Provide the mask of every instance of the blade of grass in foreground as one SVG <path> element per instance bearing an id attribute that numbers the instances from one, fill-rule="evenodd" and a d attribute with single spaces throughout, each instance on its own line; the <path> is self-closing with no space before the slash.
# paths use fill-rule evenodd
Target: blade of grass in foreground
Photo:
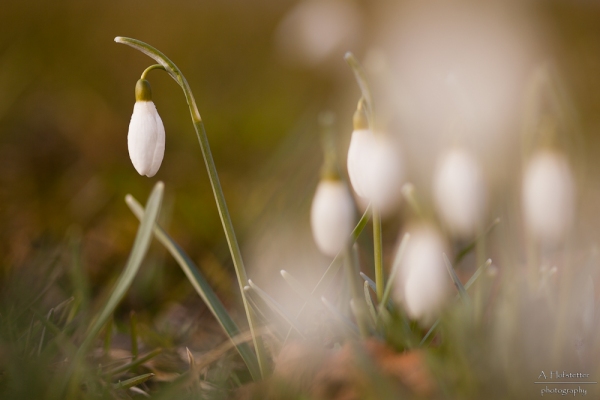
<path id="1" fill-rule="evenodd" d="M 104 306 L 88 330 L 84 339 L 69 367 L 68 371 L 61 385 L 57 387 L 59 394 L 68 386 L 68 392 L 66 398 L 76 398 L 76 391 L 80 390 L 80 379 L 83 373 L 82 368 L 85 355 L 110 317 L 112 316 L 115 309 L 127 292 L 144 258 L 149 247 L 152 236 L 152 229 L 159 213 L 165 185 L 159 181 L 153 188 L 146 206 L 147 211 L 142 219 L 135 238 L 132 249 L 124 269 Z"/>
<path id="2" fill-rule="evenodd" d="M 230 339 L 232 339 L 240 334 L 240 330 L 231 318 L 223 305 L 208 283 L 190 258 L 172 238 L 155 222 L 154 229 L 154 235 L 165 247 L 178 263 L 197 292 L 203 300 L 224 330 Z M 247 343 L 243 342 L 238 344 L 236 347 L 240 355 L 246 364 L 254 380 L 260 380 L 260 372 L 257 359 Z M 126 198 L 126 203 L 139 220 L 145 216 L 145 211 L 138 201 L 129 194 Z"/>
<path id="3" fill-rule="evenodd" d="M 141 222 L 128 260 L 125 268 L 104 307 L 95 321 L 90 328 L 82 345 L 80 351 L 90 345 L 93 341 L 126 293 L 130 286 L 138 270 L 149 247 L 152 236 L 152 229 L 158 215 L 162 200 L 164 185 L 162 182 L 158 182 L 153 189 L 147 204 L 147 212 Z"/>

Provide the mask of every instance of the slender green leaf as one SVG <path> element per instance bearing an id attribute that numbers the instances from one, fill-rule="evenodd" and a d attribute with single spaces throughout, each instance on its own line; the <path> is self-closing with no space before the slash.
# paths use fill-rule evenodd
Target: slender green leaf
<path id="1" fill-rule="evenodd" d="M 368 114 L 373 114 L 373 101 L 369 85 L 364 70 L 352 52 L 347 52 L 344 57 L 346 61 L 351 68 L 355 76 L 355 80 L 360 88 L 362 96 L 367 103 L 368 107 Z M 371 121 L 370 123 L 371 127 L 372 125 Z"/>
<path id="2" fill-rule="evenodd" d="M 114 390 L 115 389 L 126 389 L 140 384 L 143 383 L 154 376 L 156 374 L 152 373 L 148 373 L 123 381 L 119 382 L 113 385 Z"/>
<path id="3" fill-rule="evenodd" d="M 486 269 L 492 264 L 492 260 L 488 259 L 484 264 L 479 267 L 467 282 L 464 286 L 465 290 L 470 288 L 472 285 L 478 278 L 482 272 Z"/>
<path id="4" fill-rule="evenodd" d="M 371 288 L 375 293 L 376 291 L 376 285 L 374 281 L 365 274 L 362 272 L 360 272 L 360 275 L 364 280 Z"/>
<path id="5" fill-rule="evenodd" d="M 493 260 L 488 259 L 484 264 L 480 266 L 467 282 L 464 286 L 465 290 L 469 288 L 475 282 L 482 272 L 490 266 Z M 441 320 L 437 319 L 420 342 L 419 346 L 423 346 L 431 335 L 439 325 L 440 321 Z M 456 295 L 459 299 L 460 294 Z"/>
<path id="6" fill-rule="evenodd" d="M 46 326 L 44 326 L 42 330 L 41 336 L 38 348 L 37 354 L 39 358 L 39 356 L 42 350 L 44 340 L 46 331 Z M 52 308 L 48 313 L 46 319 L 48 321 L 50 321 L 52 316 L 54 312 L 54 308 Z"/>
<path id="7" fill-rule="evenodd" d="M 421 341 L 419 345 L 419 347 L 423 346 L 439 325 L 440 321 L 438 318 L 428 331 Z"/>
<path id="8" fill-rule="evenodd" d="M 365 299 L 372 319 L 372 321 L 374 324 L 376 320 L 377 322 L 377 313 L 373 304 L 371 296 L 368 282 L 365 281 L 363 286 Z"/>
<path id="9" fill-rule="evenodd" d="M 457 275 L 448 258 L 445 253 L 442 253 L 447 269 L 452 279 L 454 284 L 458 291 L 461 298 L 465 304 L 470 304 L 470 298 L 460 280 Z"/>
<path id="10" fill-rule="evenodd" d="M 410 238 L 410 234 L 406 233 L 403 238 L 400 245 L 393 264 L 385 289 L 380 305 L 381 306 L 386 304 L 390 298 L 392 287 L 394 284 L 395 277 L 397 274 L 401 264 L 403 254 L 404 254 L 407 244 Z"/>
<path id="11" fill-rule="evenodd" d="M 491 231 L 501 222 L 500 218 L 496 218 L 481 235 L 478 236 L 474 241 L 469 244 L 459 252 L 456 256 L 454 260 L 454 265 L 458 265 L 459 262 L 470 252 L 474 249 L 478 242 L 484 237 L 491 233 Z"/>
<path id="12" fill-rule="evenodd" d="M 215 317 L 230 339 L 238 335 L 240 331 L 238 327 L 228 313 L 226 309 L 209 284 L 191 259 L 177 243 L 156 223 L 154 226 L 154 235 L 165 247 L 177 262 L 196 291 L 203 300 L 211 312 Z M 255 380 L 260 379 L 260 372 L 256 357 L 247 343 L 240 343 L 236 347 L 249 370 Z M 144 208 L 139 204 L 133 196 L 126 196 L 126 203 L 139 220 L 145 216 Z"/>
<path id="13" fill-rule="evenodd" d="M 154 186 L 146 207 L 147 211 L 142 219 L 128 260 L 124 270 L 118 280 L 116 285 L 105 304 L 99 315 L 93 323 L 88 332 L 85 339 L 80 348 L 80 352 L 86 351 L 88 347 L 95 339 L 98 334 L 128 290 L 144 258 L 149 247 L 152 236 L 152 229 L 158 215 L 162 200 L 164 185 L 161 181 Z"/>
<path id="14" fill-rule="evenodd" d="M 162 353 L 162 349 L 158 348 L 141 357 L 138 358 L 129 363 L 115 368 L 106 372 L 104 375 L 109 376 L 113 376 L 127 371 L 140 365 Z"/>

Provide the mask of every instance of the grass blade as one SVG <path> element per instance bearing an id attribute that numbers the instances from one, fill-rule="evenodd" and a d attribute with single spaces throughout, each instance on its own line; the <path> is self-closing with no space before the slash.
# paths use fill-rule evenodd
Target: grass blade
<path id="1" fill-rule="evenodd" d="M 491 233 L 491 232 L 500 222 L 500 218 L 496 218 L 484 232 L 480 235 L 472 242 L 460 251 L 456 256 L 454 260 L 454 265 L 458 265 L 459 262 L 470 252 L 474 249 L 478 241 L 484 237 Z"/>
<path id="2" fill-rule="evenodd" d="M 393 284 L 393 282 L 397 273 L 400 268 L 401 260 L 406 248 L 408 242 L 410 238 L 410 234 L 406 233 L 403 238 L 400 245 L 393 264 L 385 289 L 380 306 L 385 305 L 388 301 L 390 297 Z"/>
<path id="3" fill-rule="evenodd" d="M 147 211 L 142 219 L 128 260 L 124 270 L 119 278 L 115 287 L 101 312 L 91 326 L 81 347 L 79 352 L 84 352 L 94 340 L 128 290 L 144 258 L 149 247 L 152 236 L 152 228 L 157 218 L 163 197 L 164 185 L 162 182 L 158 182 L 152 191 L 146 207 Z"/>
<path id="4" fill-rule="evenodd" d="M 136 359 L 131 362 L 121 366 L 115 368 L 106 372 L 104 375 L 109 376 L 113 376 L 127 371 L 140 365 L 162 353 L 163 350 L 160 347 L 143 356 Z"/>
<path id="5" fill-rule="evenodd" d="M 205 303 L 229 337 L 231 339 L 240 334 L 240 330 L 230 316 L 220 300 L 214 292 L 209 284 L 191 259 L 171 237 L 155 222 L 153 230 L 156 237 L 170 253 L 177 262 L 196 291 Z M 247 343 L 239 343 L 236 347 L 240 355 L 246 364 L 254 380 L 260 380 L 260 372 L 257 359 Z M 143 207 L 139 204 L 133 196 L 126 196 L 126 203 L 138 219 L 142 219 L 145 214 Z"/>
<path id="6" fill-rule="evenodd" d="M 469 288 L 477 279 L 483 271 L 491 265 L 492 261 L 493 260 L 489 259 L 481 266 L 480 266 L 467 282 L 464 286 L 465 290 Z M 419 347 L 423 346 L 426 341 L 431 335 L 438 326 L 440 322 L 438 318 L 420 342 Z M 460 294 L 456 296 L 460 297 Z"/>
<path id="7" fill-rule="evenodd" d="M 470 304 L 470 298 L 461 282 L 456 273 L 453 267 L 445 253 L 442 253 L 447 269 L 452 279 L 454 284 L 458 291 L 461 298 L 465 304 Z"/>
<path id="8" fill-rule="evenodd" d="M 369 286 L 368 282 L 364 281 L 364 293 L 366 302 L 372 319 L 372 321 L 374 324 L 376 320 L 377 322 L 377 314 L 371 298 Z"/>
<path id="9" fill-rule="evenodd" d="M 146 381 L 151 378 L 156 374 L 152 373 L 148 373 L 120 382 L 119 382 L 113 385 L 114 390 L 115 389 L 124 389 L 139 385 L 140 384 Z"/>
<path id="10" fill-rule="evenodd" d="M 360 275 L 364 280 L 371 288 L 376 294 L 376 285 L 374 281 L 365 274 L 362 272 L 360 272 Z"/>

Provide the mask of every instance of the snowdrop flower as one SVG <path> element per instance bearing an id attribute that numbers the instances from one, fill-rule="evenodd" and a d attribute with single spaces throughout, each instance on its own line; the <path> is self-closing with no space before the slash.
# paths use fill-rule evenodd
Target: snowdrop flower
<path id="1" fill-rule="evenodd" d="M 547 244 L 556 244 L 562 239 L 572 223 L 574 215 L 575 199 L 575 188 L 569 163 L 563 155 L 557 152 L 547 150 L 543 150 L 536 153 L 528 163 L 525 170 L 522 185 L 522 204 L 526 228 L 537 240 Z"/>
<path id="2" fill-rule="evenodd" d="M 311 226 L 314 239 L 318 247 L 323 253 L 333 257 L 337 255 L 344 247 L 347 243 L 354 227 L 354 204 L 350 193 L 347 187 L 341 180 L 325 178 L 321 180 L 318 186 L 312 203 L 311 214 Z"/>
<path id="3" fill-rule="evenodd" d="M 463 149 L 453 149 L 446 152 L 441 158 L 434 173 L 433 186 L 433 194 L 436 207 L 439 214 L 452 233 L 461 237 L 472 235 L 475 231 L 485 209 L 485 185 L 478 165 L 474 158 Z"/>
<path id="4" fill-rule="evenodd" d="M 276 44 L 282 56 L 289 62 L 293 64 L 300 64 L 310 67 L 315 67 L 342 54 L 346 49 L 355 47 L 355 43 L 361 36 L 361 12 L 354 3 L 342 0 L 307 0 L 298 3 L 285 15 L 276 32 Z"/>
<path id="5" fill-rule="evenodd" d="M 386 137 L 378 136 L 373 136 L 373 142 L 370 147 L 370 161 L 365 167 L 365 174 L 367 178 L 367 198 L 371 201 L 373 205 L 379 209 L 382 215 L 390 214 L 397 206 L 402 196 L 403 168 L 400 157 L 393 142 Z"/>
<path id="6" fill-rule="evenodd" d="M 347 166 L 349 178 L 355 193 L 361 198 L 371 202 L 384 215 L 390 213 L 397 205 L 402 195 L 401 188 L 403 177 L 403 166 L 395 144 L 385 136 L 375 136 L 368 126 L 361 102 L 354 116 L 354 128 L 349 147 L 347 159 Z"/>
<path id="7" fill-rule="evenodd" d="M 407 245 L 399 271 L 395 278 L 394 287 L 394 297 L 397 302 L 402 303 L 409 317 L 419 320 L 426 324 L 431 322 L 446 302 L 449 293 L 450 279 L 444 263 L 442 254 L 447 250 L 444 240 L 436 228 L 426 225 L 422 225 L 411 231 L 411 238 Z"/>
<path id="8" fill-rule="evenodd" d="M 130 158 L 135 168 L 139 174 L 151 177 L 156 174 L 161 164 L 164 155 L 165 143 L 165 133 L 164 126 L 160 117 L 152 100 L 150 84 L 146 79 L 141 79 L 137 82 L 135 91 L 136 95 L 136 101 L 130 123 L 128 134 L 128 147 Z"/>

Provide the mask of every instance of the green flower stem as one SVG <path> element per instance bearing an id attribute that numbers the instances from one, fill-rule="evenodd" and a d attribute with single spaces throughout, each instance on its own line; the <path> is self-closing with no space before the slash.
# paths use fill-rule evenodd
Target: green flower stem
<path id="1" fill-rule="evenodd" d="M 381 216 L 377 208 L 373 206 L 373 229 L 374 251 L 374 265 L 375 273 L 376 291 L 378 302 L 381 302 L 383 297 L 385 284 L 384 281 L 382 254 L 382 237 Z"/>
<path id="2" fill-rule="evenodd" d="M 268 373 L 267 360 L 262 339 L 256 333 L 257 326 L 254 314 L 246 297 L 244 290 L 248 280 L 241 254 L 225 199 L 218 176 L 203 123 L 191 89 L 185 78 L 177 66 L 161 52 L 153 47 L 139 40 L 122 37 L 116 37 L 115 42 L 128 45 L 142 52 L 157 61 L 182 88 L 188 104 L 192 120 L 202 152 L 219 213 L 234 265 L 243 302 L 259 363 L 262 376 L 266 377 Z"/>
<path id="3" fill-rule="evenodd" d="M 165 71 L 165 67 L 163 65 L 159 64 L 154 64 L 145 69 L 142 74 L 140 78 L 141 79 L 146 79 L 147 75 L 151 70 L 158 69 Z"/>
<path id="4" fill-rule="evenodd" d="M 372 207 L 373 229 L 374 251 L 374 262 L 376 287 L 376 291 L 378 302 L 382 299 L 385 285 L 384 280 L 382 256 L 382 239 L 381 216 L 379 210 L 374 206 Z M 374 117 L 375 115 L 374 110 L 373 99 L 367 79 L 365 71 L 352 52 L 347 52 L 344 58 L 353 71 L 356 81 L 361 91 L 362 96 L 366 103 L 368 124 L 371 131 L 375 132 L 374 128 L 375 124 Z"/>
<path id="5" fill-rule="evenodd" d="M 358 273 L 358 269 L 351 251 L 350 245 L 348 245 L 344 254 L 345 258 L 344 263 L 346 270 L 346 274 L 348 278 L 348 284 L 350 287 L 353 304 L 352 309 L 354 312 L 361 337 L 364 338 L 368 337 L 369 331 L 367 321 L 367 307 L 363 292 L 357 278 Z"/>

